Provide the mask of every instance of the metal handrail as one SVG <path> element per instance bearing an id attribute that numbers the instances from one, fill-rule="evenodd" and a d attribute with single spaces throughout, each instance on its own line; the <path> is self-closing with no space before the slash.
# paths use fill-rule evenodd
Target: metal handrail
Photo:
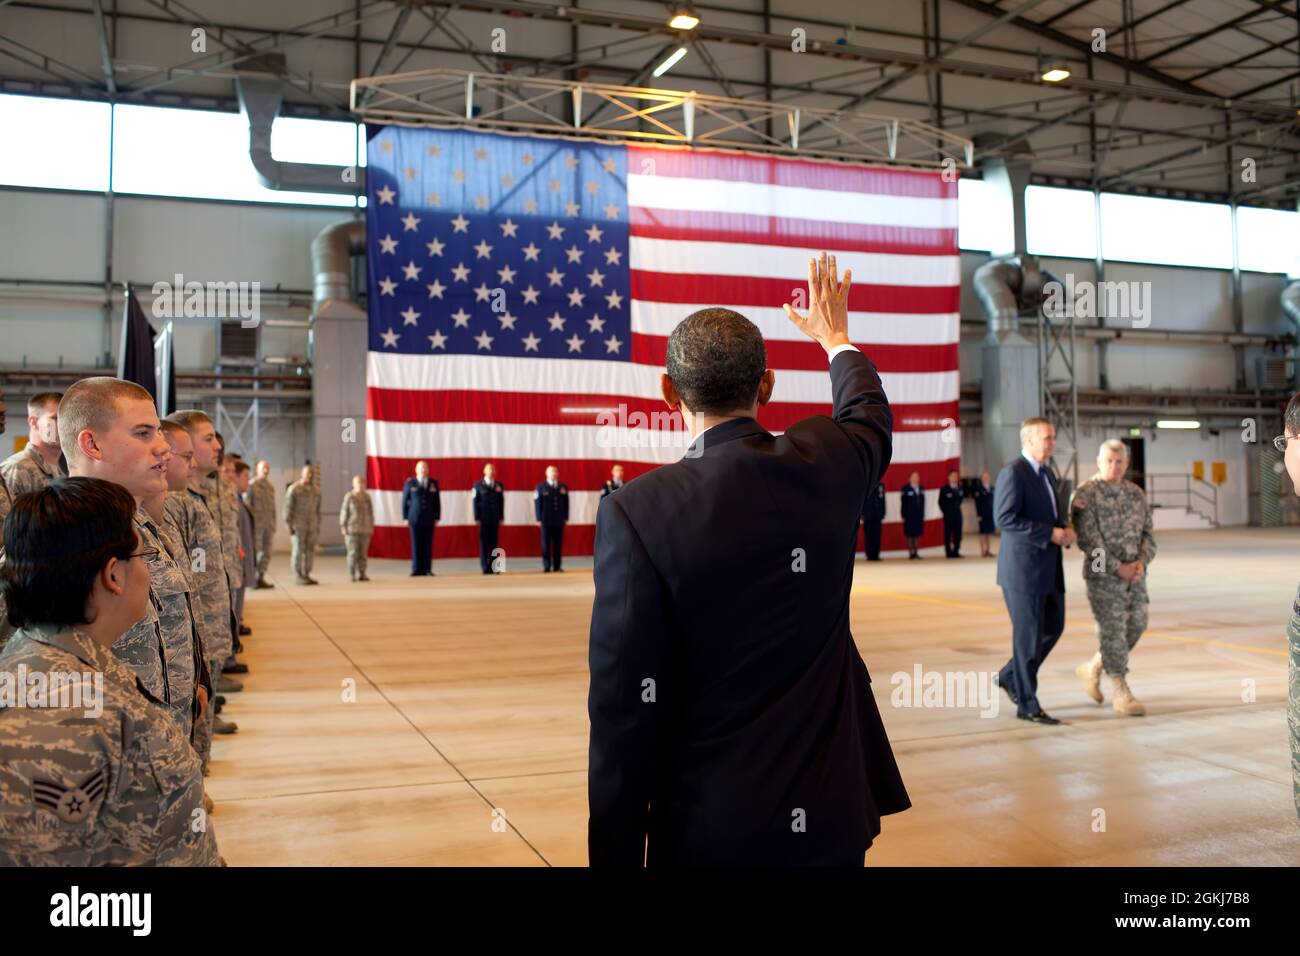
<path id="1" fill-rule="evenodd" d="M 1157 495 L 1173 495 L 1176 500 L 1171 504 L 1175 507 L 1181 506 L 1190 514 L 1197 514 L 1207 519 L 1213 526 L 1218 526 L 1218 487 L 1189 473 L 1145 473 L 1147 497 L 1153 507 L 1170 507 L 1171 503 L 1157 499 Z"/>

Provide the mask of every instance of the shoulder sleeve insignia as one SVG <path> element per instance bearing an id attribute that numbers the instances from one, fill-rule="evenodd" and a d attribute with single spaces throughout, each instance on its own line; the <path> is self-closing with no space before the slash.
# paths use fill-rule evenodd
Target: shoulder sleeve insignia
<path id="1" fill-rule="evenodd" d="M 66 823 L 78 823 L 86 819 L 95 803 L 102 799 L 107 790 L 109 776 L 107 767 L 103 767 L 91 774 L 78 787 L 66 787 L 54 781 L 34 779 L 32 785 L 32 801 L 39 807 L 53 814 Z"/>

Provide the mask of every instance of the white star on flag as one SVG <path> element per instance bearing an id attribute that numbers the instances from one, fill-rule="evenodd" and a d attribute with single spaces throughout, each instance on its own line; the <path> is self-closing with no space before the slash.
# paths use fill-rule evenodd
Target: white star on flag
<path id="1" fill-rule="evenodd" d="M 540 295 L 540 291 L 534 288 L 531 284 L 521 293 L 523 297 L 525 304 L 537 304 Z"/>
<path id="2" fill-rule="evenodd" d="M 402 268 L 407 279 L 415 281 L 419 279 L 421 268 L 412 261 Z"/>
<path id="3" fill-rule="evenodd" d="M 620 308 L 623 297 L 616 291 L 612 291 L 605 296 L 609 309 Z"/>
<path id="4" fill-rule="evenodd" d="M 621 251 L 614 247 L 607 248 L 604 254 L 607 261 L 607 265 L 611 265 L 616 266 L 621 264 Z"/>
<path id="5" fill-rule="evenodd" d="M 513 330 L 517 318 L 507 311 L 498 317 L 499 321 L 501 322 L 502 330 L 509 329 Z"/>
<path id="6" fill-rule="evenodd" d="M 603 332 L 603 327 L 605 320 L 601 319 L 598 315 L 593 315 L 587 322 L 590 331 L 594 333 L 599 332 Z"/>
<path id="7" fill-rule="evenodd" d="M 538 351 L 538 347 L 541 340 L 531 332 L 522 340 L 526 351 Z"/>
<path id="8" fill-rule="evenodd" d="M 380 334 L 385 347 L 391 347 L 396 348 L 399 336 L 400 335 L 390 328 L 385 332 Z"/>
<path id="9" fill-rule="evenodd" d="M 580 205 L 576 202 L 571 200 L 565 204 L 565 209 L 566 215 L 572 218 L 577 217 L 580 212 Z"/>
<path id="10" fill-rule="evenodd" d="M 491 293 L 491 289 L 484 282 L 474 289 L 476 298 L 475 302 L 484 302 L 489 300 Z"/>
<path id="11" fill-rule="evenodd" d="M 569 304 L 573 306 L 581 306 L 586 295 L 575 287 L 567 295 L 569 300 Z"/>
<path id="12" fill-rule="evenodd" d="M 493 247 L 484 240 L 480 240 L 480 243 L 473 247 L 475 249 L 477 258 L 490 258 Z"/>
<path id="13" fill-rule="evenodd" d="M 575 245 L 565 250 L 569 263 L 581 262 L 583 251 L 581 250 Z"/>
<path id="14" fill-rule="evenodd" d="M 550 284 L 556 286 L 561 286 L 565 273 L 561 272 L 553 266 L 553 268 L 547 274 Z"/>
<path id="15" fill-rule="evenodd" d="M 565 340 L 569 347 L 569 352 L 580 352 L 586 341 L 578 337 L 575 332 L 569 339 Z"/>
<path id="16" fill-rule="evenodd" d="M 489 336 L 485 330 L 479 334 L 481 335 L 474 337 L 479 349 L 483 349 L 490 350 L 493 337 Z"/>
<path id="17" fill-rule="evenodd" d="M 467 328 L 470 316 L 462 307 L 455 312 L 451 316 L 454 322 L 454 327 L 459 327 L 463 326 Z"/>
<path id="18" fill-rule="evenodd" d="M 395 252 L 397 245 L 397 240 L 390 236 L 392 234 L 387 234 L 380 240 L 381 254 L 390 254 Z"/>
<path id="19" fill-rule="evenodd" d="M 435 278 L 434 282 L 428 285 L 429 298 L 443 298 L 443 293 L 446 288 L 440 281 Z"/>
<path id="20" fill-rule="evenodd" d="M 401 219 L 404 226 L 404 231 L 416 231 L 418 226 L 421 221 L 420 218 L 416 217 L 413 212 L 408 212 L 407 216 Z"/>
<path id="21" fill-rule="evenodd" d="M 462 232 L 467 233 L 467 228 L 470 222 L 470 221 L 463 216 L 463 214 L 458 213 L 457 217 L 451 220 L 453 226 L 454 232 Z"/>
<path id="22" fill-rule="evenodd" d="M 612 336 L 605 342 L 607 349 L 607 354 L 612 353 L 618 353 L 621 347 L 621 342 L 617 336 Z"/>
<path id="23" fill-rule="evenodd" d="M 586 232 L 589 242 L 600 242 L 603 235 L 603 232 L 594 222 Z"/>
<path id="24" fill-rule="evenodd" d="M 470 270 L 461 262 L 451 270 L 455 281 L 468 281 L 468 277 Z"/>
<path id="25" fill-rule="evenodd" d="M 522 249 L 526 261 L 539 261 L 538 258 L 541 249 L 531 242 Z"/>
<path id="26" fill-rule="evenodd" d="M 500 269 L 496 270 L 500 278 L 500 282 L 503 284 L 513 284 L 513 282 L 516 271 L 512 269 L 507 265 Z"/>
<path id="27" fill-rule="evenodd" d="M 428 336 L 431 344 L 431 349 L 445 348 L 446 336 L 436 330 L 432 335 Z"/>
<path id="28" fill-rule="evenodd" d="M 508 218 L 505 222 L 499 224 L 503 234 L 503 238 L 508 237 L 515 238 L 517 233 L 518 225 Z"/>
<path id="29" fill-rule="evenodd" d="M 561 239 L 564 231 L 564 227 L 560 226 L 557 221 L 553 221 L 547 228 L 549 234 L 548 238 L 557 240 Z"/>
<path id="30" fill-rule="evenodd" d="M 610 203 L 604 207 L 606 218 L 610 219 L 614 219 L 618 218 L 619 208 L 616 204 Z"/>
<path id="31" fill-rule="evenodd" d="M 429 256 L 442 256 L 443 253 L 444 243 L 436 238 L 426 244 L 429 251 Z"/>
<path id="32" fill-rule="evenodd" d="M 396 283 L 387 277 L 386 277 L 379 281 L 381 295 L 395 295 Z"/>
<path id="33" fill-rule="evenodd" d="M 587 276 L 591 286 L 599 286 L 603 287 L 603 282 L 604 276 L 598 269 L 593 269 Z"/>
<path id="34" fill-rule="evenodd" d="M 403 325 L 417 325 L 419 314 L 413 307 L 408 305 L 408 306 L 401 314 L 404 320 Z"/>
<path id="35" fill-rule="evenodd" d="M 562 331 L 566 320 L 556 311 L 552 316 L 547 319 L 551 331 Z"/>
<path id="36" fill-rule="evenodd" d="M 385 184 L 381 189 L 376 192 L 376 196 L 380 204 L 394 204 L 396 193 Z"/>

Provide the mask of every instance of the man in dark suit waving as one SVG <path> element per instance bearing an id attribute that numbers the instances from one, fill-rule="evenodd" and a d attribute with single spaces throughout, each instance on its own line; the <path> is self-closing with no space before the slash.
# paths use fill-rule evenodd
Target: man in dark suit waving
<path id="1" fill-rule="evenodd" d="M 668 406 L 684 414 L 694 440 L 684 459 L 651 471 L 601 501 L 596 521 L 595 593 L 590 634 L 589 858 L 592 865 L 862 865 L 865 851 L 880 830 L 880 817 L 910 807 L 848 620 L 859 513 L 868 488 L 876 486 L 890 461 L 892 418 L 875 366 L 848 341 L 848 270 L 839 282 L 834 257 L 809 263 L 810 313 L 786 312 L 828 355 L 835 414 L 802 420 L 775 438 L 754 419 L 771 397 L 776 376 L 766 366 L 762 333 L 743 316 L 723 308 L 704 309 L 687 317 L 670 335 L 662 390 Z"/>
<path id="2" fill-rule="evenodd" d="M 433 575 L 431 567 L 436 521 L 440 520 L 440 494 L 437 480 L 430 478 L 427 464 L 423 460 L 416 463 L 416 476 L 406 480 L 403 490 L 402 505 L 402 514 L 409 526 L 412 548 L 412 576 L 422 576 Z"/>
<path id="3" fill-rule="evenodd" d="M 1036 695 L 1038 670 L 1064 630 L 1065 611 L 1062 548 L 1073 544 L 1076 534 L 1066 526 L 1064 511 L 1057 499 L 1057 483 L 1048 462 L 1055 446 L 1055 428 L 1044 418 L 1030 418 L 1021 423 L 1022 454 L 1002 469 L 994 486 L 994 512 L 1002 543 L 998 553 L 997 582 L 1002 588 L 1013 626 L 1013 656 L 996 677 L 999 684 L 1017 706 L 1018 718 L 1044 724 L 1060 723 L 1041 708 Z"/>

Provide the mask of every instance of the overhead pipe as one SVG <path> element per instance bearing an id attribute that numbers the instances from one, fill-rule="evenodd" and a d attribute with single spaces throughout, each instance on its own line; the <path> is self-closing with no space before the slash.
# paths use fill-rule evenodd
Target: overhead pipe
<path id="1" fill-rule="evenodd" d="M 355 256 L 363 255 L 366 250 L 366 224 L 364 220 L 345 220 L 326 226 L 313 240 L 310 247 L 310 260 L 313 279 L 313 314 L 318 314 L 325 302 L 336 301 L 357 304 L 352 284 L 351 259 Z"/>

